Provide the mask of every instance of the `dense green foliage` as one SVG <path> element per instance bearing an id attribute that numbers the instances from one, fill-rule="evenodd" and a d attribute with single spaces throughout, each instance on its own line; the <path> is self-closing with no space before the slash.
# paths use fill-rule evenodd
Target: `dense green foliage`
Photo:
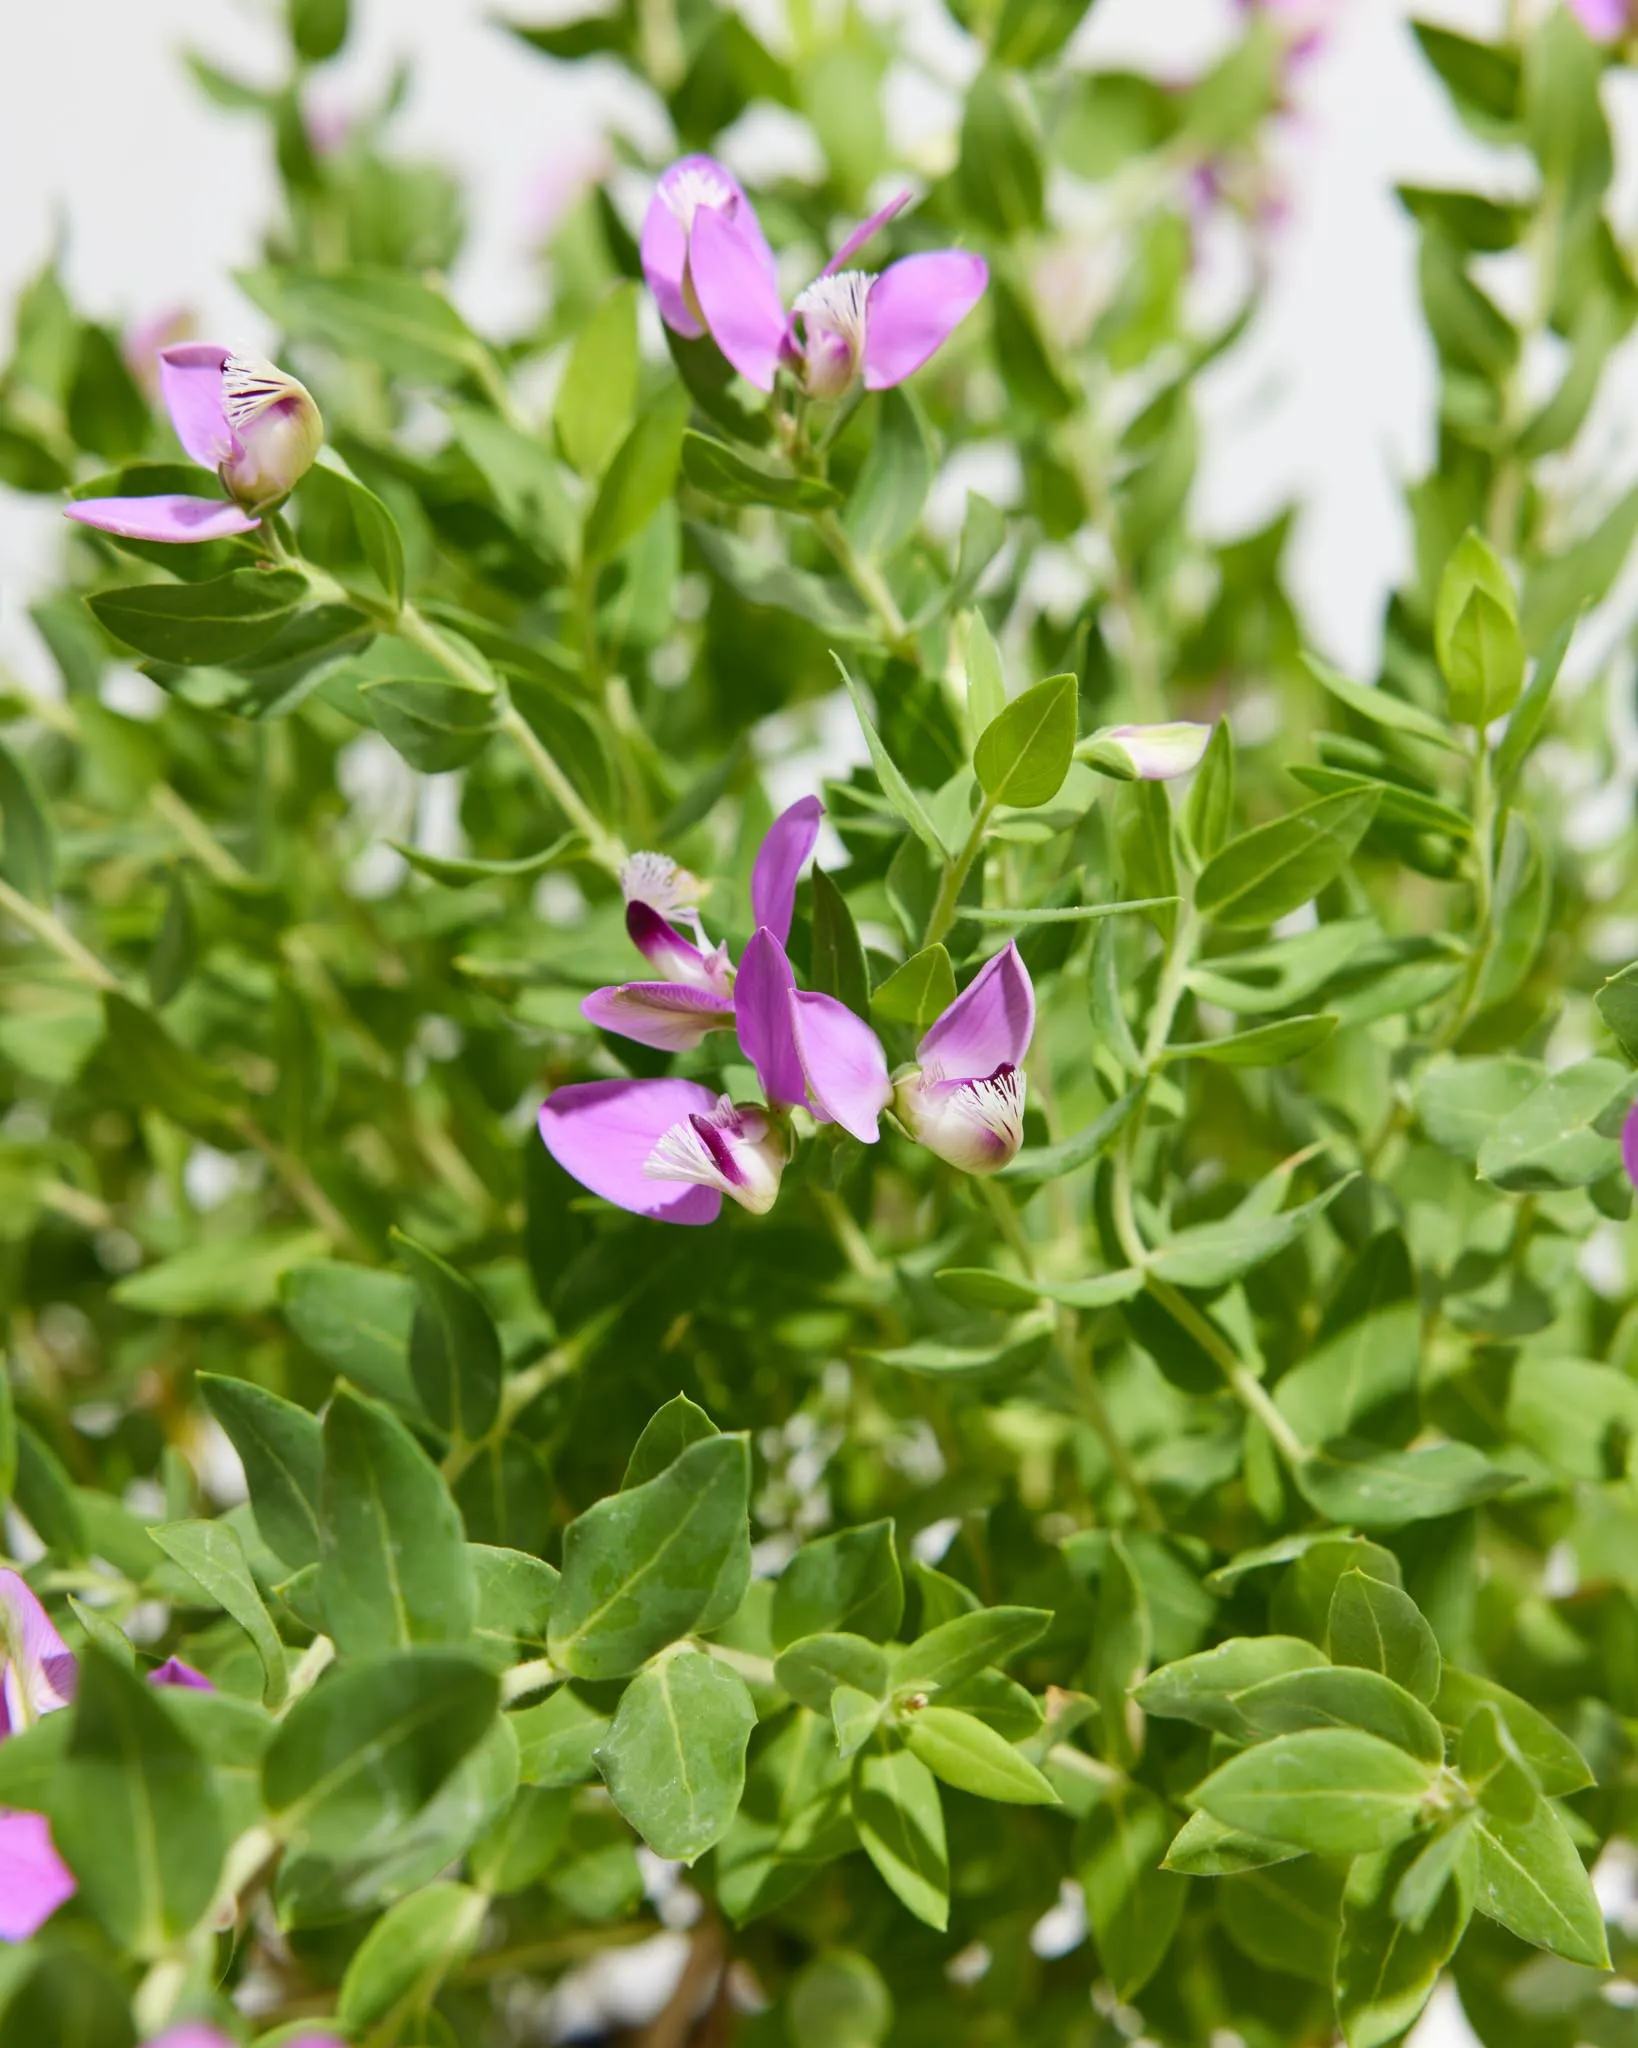
<path id="1" fill-rule="evenodd" d="M 276 521 L 184 548 L 72 529 L 62 587 L 34 607 L 63 689 L 0 705 L 3 1426 L 9 1548 L 81 1661 L 78 1702 L 0 1744 L 0 1804 L 46 1814 L 79 1895 L 0 1961 L 0 2048 L 119 2048 L 190 2016 L 272 2043 L 316 2019 L 361 2048 L 528 2043 L 560 1976 L 661 1926 L 638 1846 L 691 1867 L 690 1960 L 651 2048 L 1100 2048 L 1118 2041 L 1386 2048 L 1448 1970 L 1486 2048 L 1630 2042 L 1588 1868 L 1632 1823 L 1638 1680 L 1638 1257 L 1618 1139 L 1638 1054 L 1638 966 L 1617 976 L 1638 902 L 1630 826 L 1590 851 L 1577 803 L 1615 770 L 1609 703 L 1631 685 L 1617 586 L 1638 528 L 1638 493 L 1583 431 L 1638 291 L 1608 216 L 1607 57 L 1556 7 L 1516 43 L 1420 32 L 1425 58 L 1498 167 L 1491 194 L 1406 189 L 1439 376 L 1438 464 L 1409 490 L 1416 570 L 1389 605 L 1380 677 L 1349 680 L 1309 655 L 1281 579 L 1287 521 L 1219 548 L 1190 531 L 1198 376 L 1255 318 L 1292 57 L 1277 12 L 1251 11 L 1218 68 L 1185 88 L 1072 66 L 1073 0 L 948 0 L 982 48 L 951 169 L 885 232 L 894 253 L 961 245 L 989 259 L 986 298 L 918 376 L 833 406 L 762 395 L 649 318 L 634 232 L 662 158 L 578 196 L 554 232 L 530 331 L 476 334 L 443 293 L 463 210 L 443 173 L 394 154 L 389 110 L 317 149 L 303 121 L 312 72 L 345 41 L 346 0 L 290 0 L 291 82 L 267 95 L 200 67 L 204 88 L 268 130 L 285 204 L 245 285 L 324 412 L 328 445 Z M 672 1229 L 589 1196 L 545 1152 L 534 1114 L 565 1082 L 676 1072 L 755 1098 L 731 1039 L 668 1055 L 589 1027 L 581 998 L 633 972 L 616 872 L 626 852 L 660 848 L 710 883 L 704 915 L 744 950 L 751 858 L 776 808 L 811 790 L 837 835 L 800 891 L 790 951 L 803 980 L 871 1018 L 896 1064 L 982 960 L 1016 938 L 1040 1000 L 1022 1151 L 981 1181 L 889 1129 L 874 1148 L 810 1131 L 770 1213 Z M 522 38 L 553 63 L 623 65 L 663 103 L 680 151 L 711 150 L 753 101 L 806 122 L 818 171 L 756 191 L 770 239 L 808 277 L 890 181 L 887 27 L 790 0 L 775 42 L 714 0 L 622 4 Z M 0 389 L 0 478 L 19 491 L 87 497 L 198 489 L 141 377 L 46 272 L 25 295 Z M 1136 780 L 1107 727 L 1190 719 L 1215 726 L 1192 781 Z M 1198 323 L 1190 267 L 1206 226 L 1243 239 L 1250 296 L 1222 327 Z M 825 749 L 857 719 L 872 764 L 835 779 Z M 132 1683 L 174 1652 L 216 1692 Z"/>

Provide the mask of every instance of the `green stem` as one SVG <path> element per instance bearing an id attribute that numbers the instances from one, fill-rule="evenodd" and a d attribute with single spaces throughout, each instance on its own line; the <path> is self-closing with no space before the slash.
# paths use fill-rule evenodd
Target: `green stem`
<path id="1" fill-rule="evenodd" d="M 324 1234 L 356 1255 L 368 1257 L 370 1249 L 312 1175 L 306 1166 L 259 1126 L 249 1114 L 241 1111 L 232 1118 L 233 1128 L 244 1142 L 261 1154 L 285 1188 Z"/>
<path id="2" fill-rule="evenodd" d="M 1088 1346 L 1080 1341 L 1074 1312 L 1064 1310 L 1060 1316 L 1060 1353 L 1067 1366 L 1086 1417 L 1102 1445 L 1115 1478 L 1131 1498 L 1141 1525 L 1151 1531 L 1162 1531 L 1166 1522 L 1133 1460 L 1128 1447 L 1109 1414 Z"/>
<path id="3" fill-rule="evenodd" d="M 495 1420 L 481 1437 L 476 1439 L 456 1438 L 440 1465 L 446 1480 L 453 1484 L 475 1460 L 504 1437 L 517 1417 L 547 1388 L 576 1368 L 585 1347 L 601 1332 L 607 1318 L 600 1318 L 597 1323 L 504 1382 Z"/>
<path id="4" fill-rule="evenodd" d="M 815 515 L 812 523 L 848 579 L 880 624 L 890 652 L 913 664 L 920 663 L 915 641 L 888 585 L 875 565 L 858 552 L 835 512 L 827 511 Z"/>
<path id="5" fill-rule="evenodd" d="M 975 817 L 963 846 L 953 862 L 946 866 L 924 936 L 924 948 L 937 943 L 947 935 L 958 914 L 960 893 L 981 847 L 994 807 L 993 800 L 986 798 Z"/>
<path id="6" fill-rule="evenodd" d="M 834 1189 L 815 1186 L 812 1192 L 838 1246 L 852 1271 L 861 1279 L 874 1283 L 890 1278 L 890 1267 L 878 1258 L 851 1212 Z"/>
<path id="7" fill-rule="evenodd" d="M 1297 1467 L 1308 1461 L 1308 1449 L 1289 1424 L 1255 1374 L 1248 1368 L 1213 1322 L 1195 1307 L 1179 1289 L 1151 1274 L 1145 1277 L 1149 1292 L 1218 1364 L 1239 1401 L 1261 1424 L 1289 1463 Z"/>
<path id="8" fill-rule="evenodd" d="M 6 882 L 0 880 L 0 907 L 47 945 L 81 978 L 100 990 L 108 992 L 117 991 L 121 985 L 117 977 L 75 937 L 53 912 L 33 902 Z"/>
<path id="9" fill-rule="evenodd" d="M 1152 1069 L 1164 1051 L 1186 986 L 1187 976 L 1199 938 L 1200 919 L 1192 904 L 1181 912 L 1171 943 L 1150 1014 L 1142 1055 L 1145 1071 Z"/>
<path id="10" fill-rule="evenodd" d="M 617 875 L 625 851 L 597 820 L 544 743 L 513 706 L 508 702 L 499 714 L 498 725 L 517 744 L 565 817 L 585 837 L 592 860 Z M 455 680 L 489 695 L 494 689 L 494 678 L 466 655 L 462 649 L 412 604 L 406 604 L 388 628 L 441 666 Z"/>

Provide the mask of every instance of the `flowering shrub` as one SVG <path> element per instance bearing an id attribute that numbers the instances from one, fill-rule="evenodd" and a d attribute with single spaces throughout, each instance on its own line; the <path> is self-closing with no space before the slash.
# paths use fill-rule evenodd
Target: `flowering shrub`
<path id="1" fill-rule="evenodd" d="M 0 391 L 0 478 L 66 510 L 62 585 L 32 608 L 61 687 L 6 690 L 0 748 L 4 1281 L 0 2048 L 510 2048 L 622 2025 L 647 2048 L 1391 2044 L 1447 1975 L 1488 2048 L 1627 2040 L 1638 1583 L 1634 876 L 1626 703 L 1637 495 L 1600 394 L 1638 311 L 1603 100 L 1629 28 L 1621 6 L 1514 8 L 1504 41 L 1417 28 L 1428 66 L 1495 166 L 1483 190 L 1403 189 L 1440 385 L 1436 462 L 1407 492 L 1412 564 L 1386 609 L 1379 674 L 1344 676 L 1311 646 L 1282 582 L 1288 520 L 1220 546 L 1192 524 L 1197 380 L 1256 316 L 1289 144 L 1271 141 L 1332 21 L 1323 5 L 1245 4 L 1217 65 L 1188 81 L 1086 68 L 1063 0 L 948 0 L 971 80 L 939 162 L 899 162 L 884 111 L 898 32 L 853 11 L 622 4 L 516 34 L 554 64 L 611 63 L 639 80 L 672 134 L 563 203 L 528 329 L 480 334 L 447 296 L 462 207 L 446 175 L 395 152 L 388 110 L 320 123 L 313 76 L 346 41 L 346 0 L 289 0 L 290 76 L 277 91 L 202 74 L 274 139 L 284 207 L 244 285 L 277 338 L 264 363 L 145 308 L 125 347 L 46 270 L 24 294 Z M 805 130 L 812 175 L 752 177 L 745 111 L 772 102 Z M 1204 316 L 1197 249 L 1238 238 L 1247 300 Z"/>

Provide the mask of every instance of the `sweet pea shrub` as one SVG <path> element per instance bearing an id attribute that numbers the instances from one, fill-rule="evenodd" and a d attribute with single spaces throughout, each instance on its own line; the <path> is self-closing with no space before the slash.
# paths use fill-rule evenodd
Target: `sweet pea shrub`
<path id="1" fill-rule="evenodd" d="M 1086 68 L 1078 0 L 947 0 L 967 83 L 938 163 L 902 161 L 886 88 L 921 59 L 875 11 L 642 0 L 511 28 L 517 63 L 620 70 L 650 118 L 560 202 L 527 328 L 480 333 L 449 298 L 462 195 L 395 143 L 390 102 L 338 133 L 311 116 L 349 27 L 345 0 L 288 0 L 289 73 L 275 90 L 196 65 L 204 90 L 267 136 L 283 200 L 242 288 L 266 317 L 267 362 L 135 307 L 123 336 L 45 270 L 22 296 L 0 391 L 0 478 L 64 510 L 61 585 L 32 606 L 61 687 L 0 703 L 4 1291 L 0 2047 L 502 2048 L 568 2038 L 602 1984 L 646 2048 L 1301 2048 L 1399 2041 L 1445 1976 L 1487 2048 L 1630 2043 L 1638 1645 L 1638 1255 L 1622 1141 L 1638 1057 L 1631 765 L 1633 466 L 1604 378 L 1638 316 L 1610 132 L 1630 9 L 1520 5 L 1495 41 L 1419 24 L 1420 53 L 1489 168 L 1470 191 L 1403 187 L 1438 380 L 1436 461 L 1406 489 L 1411 568 L 1386 607 L 1379 674 L 1343 674 L 1314 647 L 1282 580 L 1290 518 L 1217 545 L 1191 519 L 1199 380 L 1252 324 L 1279 240 L 1286 125 L 1329 10 L 1247 2 L 1215 67 L 1190 79 Z M 808 175 L 753 176 L 748 109 L 802 134 Z M 1199 288 L 1203 249 L 1230 250 L 1240 297 Z"/>

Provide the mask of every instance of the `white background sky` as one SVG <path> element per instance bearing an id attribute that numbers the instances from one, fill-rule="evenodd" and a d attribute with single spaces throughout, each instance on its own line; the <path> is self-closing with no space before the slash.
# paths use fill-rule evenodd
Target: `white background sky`
<path id="1" fill-rule="evenodd" d="M 1270 301 L 1254 338 L 1209 386 L 1207 453 L 1196 509 L 1214 532 L 1245 530 L 1293 497 L 1302 507 L 1293 563 L 1299 596 L 1319 644 L 1361 671 L 1371 662 L 1382 598 L 1408 555 L 1398 479 L 1421 470 L 1432 446 L 1433 368 L 1414 305 L 1414 239 L 1390 192 L 1396 178 L 1439 183 L 1486 171 L 1486 157 L 1457 127 L 1409 37 L 1403 0 L 1338 0 L 1338 29 L 1302 82 L 1303 117 L 1285 141 L 1294 204 Z M 231 286 L 230 270 L 253 259 L 270 183 L 260 129 L 205 105 L 177 59 L 188 44 L 249 73 L 266 67 L 272 0 L 54 0 L 12 10 L 0 96 L 0 311 L 44 257 L 61 222 L 69 283 L 78 304 L 119 323 L 185 304 L 225 340 L 257 337 L 261 324 Z M 355 0 L 361 33 L 325 96 L 337 111 L 381 81 L 400 54 L 417 66 L 402 141 L 453 163 L 469 184 L 475 233 L 455 294 L 478 323 L 503 325 L 529 311 L 536 282 L 525 258 L 544 187 L 585 149 L 599 122 L 633 114 L 609 79 L 573 82 L 493 28 L 489 0 Z M 1186 76 L 1217 46 L 1231 22 L 1231 0 L 1099 0 L 1081 46 L 1094 57 Z M 60 532 L 54 508 L 0 492 L 0 660 L 37 679 L 45 670 L 22 610 L 49 572 Z M 959 82 L 961 49 L 932 0 L 903 0 L 921 46 Z M 1417 2032 L 1417 2048 L 1450 2048 L 1470 2038 L 1445 2000 Z M 1427 0 L 1423 11 L 1457 26 L 1487 27 L 1495 0 Z M 900 100 L 909 146 L 940 110 L 924 93 Z"/>

